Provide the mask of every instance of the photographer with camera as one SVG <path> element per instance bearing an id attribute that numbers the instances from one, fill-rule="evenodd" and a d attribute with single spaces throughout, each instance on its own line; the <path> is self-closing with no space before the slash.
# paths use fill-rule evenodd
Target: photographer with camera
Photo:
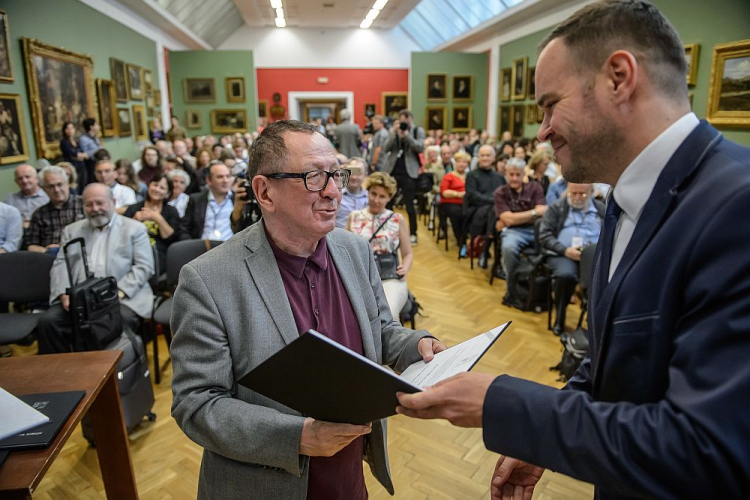
<path id="1" fill-rule="evenodd" d="M 260 209 L 251 186 L 252 179 L 246 179 L 247 171 L 237 176 L 232 188 L 234 195 L 234 204 L 230 219 L 231 228 L 234 234 L 238 233 L 261 219 Z"/>
<path id="2" fill-rule="evenodd" d="M 416 191 L 416 182 L 421 166 L 419 154 L 424 150 L 425 133 L 423 128 L 414 125 L 412 111 L 405 109 L 399 112 L 399 120 L 395 123 L 383 148 L 383 152 L 390 154 L 382 171 L 389 174 L 396 180 L 399 189 L 402 194 L 402 200 L 405 205 L 409 219 L 410 240 L 412 245 L 417 245 L 417 217 L 414 202 Z M 393 199 L 391 199 L 388 206 L 389 210 L 393 205 Z"/>

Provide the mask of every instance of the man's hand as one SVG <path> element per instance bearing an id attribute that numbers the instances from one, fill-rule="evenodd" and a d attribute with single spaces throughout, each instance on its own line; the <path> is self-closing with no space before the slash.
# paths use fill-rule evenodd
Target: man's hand
<path id="1" fill-rule="evenodd" d="M 321 421 L 309 418 L 304 421 L 299 450 L 300 454 L 310 456 L 321 456 L 328 457 L 332 456 L 345 447 L 358 437 L 370 433 L 372 429 L 372 424 L 363 425 L 341 424 Z"/>
<path id="2" fill-rule="evenodd" d="M 580 262 L 581 258 L 581 253 L 579 249 L 572 247 L 567 247 L 564 256 L 576 262 Z"/>
<path id="3" fill-rule="evenodd" d="M 437 339 L 425 337 L 420 340 L 418 344 L 417 349 L 420 354 L 425 362 L 429 362 L 434 358 L 434 354 L 436 354 L 447 349 L 445 345 Z"/>
<path id="4" fill-rule="evenodd" d="M 534 208 L 536 212 L 537 216 L 541 217 L 545 214 L 548 208 L 548 205 L 536 205 Z"/>
<path id="5" fill-rule="evenodd" d="M 490 491 L 492 500 L 531 500 L 533 494 L 534 488 L 544 472 L 543 468 L 532 465 L 514 458 L 508 457 L 501 455 L 498 461 L 491 480 L 491 487 Z"/>
<path id="6" fill-rule="evenodd" d="M 396 408 L 397 413 L 416 418 L 427 419 L 447 419 L 454 425 L 462 427 L 482 427 L 483 406 L 487 391 L 496 377 L 496 375 L 465 372 L 441 381 L 423 392 L 413 394 L 397 393 L 400 405 Z"/>
<path id="7" fill-rule="evenodd" d="M 65 311 L 69 311 L 70 299 L 69 295 L 65 294 L 61 294 L 63 295 L 60 295 L 60 301 L 62 306 Z"/>

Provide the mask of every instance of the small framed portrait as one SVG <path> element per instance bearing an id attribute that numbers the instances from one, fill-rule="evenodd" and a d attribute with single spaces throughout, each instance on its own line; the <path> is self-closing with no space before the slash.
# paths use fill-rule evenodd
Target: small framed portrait
<path id="1" fill-rule="evenodd" d="M 512 68 L 501 68 L 500 75 L 500 102 L 507 102 L 511 101 L 512 91 Z"/>
<path id="2" fill-rule="evenodd" d="M 502 136 L 503 133 L 507 131 L 512 133 L 512 128 L 511 117 L 512 107 L 508 106 L 501 106 L 499 116 L 500 116 L 499 125 L 499 129 L 498 136 Z"/>
<path id="3" fill-rule="evenodd" d="M 537 123 L 542 123 L 544 119 L 544 112 L 543 108 L 537 105 L 537 114 L 536 119 Z"/>
<path id="4" fill-rule="evenodd" d="M 198 129 L 202 127 L 201 110 L 197 109 L 188 109 L 186 112 L 186 118 L 185 122 L 187 128 L 192 129 Z"/>
<path id="5" fill-rule="evenodd" d="M 114 85 L 112 80 L 100 79 L 96 79 L 97 94 L 99 103 L 100 121 L 101 129 L 103 137 L 111 137 L 115 136 L 117 131 L 116 112 L 116 107 Z"/>
<path id="6" fill-rule="evenodd" d="M 427 130 L 446 130 L 447 112 L 444 106 L 438 107 L 426 107 L 427 126 Z"/>
<path id="7" fill-rule="evenodd" d="M 0 164 L 9 164 L 24 161 L 29 159 L 29 154 L 26 135 L 26 131 L 22 114 L 22 109 L 20 95 L 16 94 L 0 94 Z"/>
<path id="8" fill-rule="evenodd" d="M 244 103 L 246 99 L 245 94 L 245 86 L 244 77 L 227 77 L 225 80 L 227 102 L 238 103 Z"/>
<path id="9" fill-rule="evenodd" d="M 455 101 L 469 101 L 473 100 L 473 75 L 459 75 L 453 76 L 452 89 L 452 99 Z"/>
<path id="10" fill-rule="evenodd" d="M 133 116 L 133 122 L 135 134 L 135 140 L 137 141 L 144 140 L 148 139 L 147 125 L 147 121 L 144 107 L 145 106 L 138 104 L 132 106 Z"/>
<path id="11" fill-rule="evenodd" d="M 742 41 L 722 44 L 714 46 L 707 111 L 707 120 L 714 125 L 741 128 L 750 128 L 750 39 Z"/>
<path id="12" fill-rule="evenodd" d="M 692 44 L 687 44 L 684 46 L 687 63 L 687 73 L 686 78 L 688 86 L 695 86 L 697 82 L 699 56 L 700 50 L 700 45 L 696 43 Z"/>
<path id="13" fill-rule="evenodd" d="M 518 138 L 524 137 L 524 129 L 525 125 L 524 121 L 525 115 L 525 105 L 517 105 L 512 107 L 511 118 L 511 122 L 512 128 L 511 130 L 513 137 Z"/>
<path id="14" fill-rule="evenodd" d="M 152 72 L 149 70 L 143 69 L 143 87 L 145 92 L 147 93 L 152 92 L 153 88 L 153 81 Z"/>
<path id="15" fill-rule="evenodd" d="M 530 99 L 535 100 L 535 67 L 529 67 L 527 77 L 527 98 Z"/>
<path id="16" fill-rule="evenodd" d="M 258 100 L 258 117 L 261 118 L 267 118 L 268 116 L 269 108 L 268 104 L 269 104 L 268 100 Z"/>
<path id="17" fill-rule="evenodd" d="M 211 110 L 211 129 L 212 133 L 226 133 L 247 132 L 247 124 L 246 111 L 243 109 L 224 109 L 220 110 Z"/>
<path id="18" fill-rule="evenodd" d="M 154 105 L 156 109 L 157 108 L 161 106 L 161 92 L 159 89 L 155 89 L 153 92 Z"/>
<path id="19" fill-rule="evenodd" d="M 145 104 L 147 116 L 152 117 L 155 115 L 155 108 L 154 104 L 153 93 L 151 92 L 147 92 L 146 95 L 145 100 Z"/>
<path id="20" fill-rule="evenodd" d="M 381 108 L 384 115 L 393 120 L 397 120 L 400 111 L 408 108 L 408 94 L 405 92 L 384 92 L 381 94 L 382 98 L 382 106 Z"/>
<path id="21" fill-rule="evenodd" d="M 427 101 L 445 101 L 447 98 L 447 74 L 427 74 Z"/>
<path id="22" fill-rule="evenodd" d="M 131 100 L 143 100 L 145 94 L 143 86 L 143 79 L 142 68 L 138 66 L 127 64 L 127 74 L 129 98 Z"/>
<path id="23" fill-rule="evenodd" d="M 527 77 L 528 57 L 527 56 L 513 60 L 512 79 L 513 84 L 512 91 L 513 92 L 512 97 L 513 100 L 526 100 L 527 91 Z"/>
<path id="24" fill-rule="evenodd" d="M 117 108 L 118 134 L 121 137 L 127 137 L 132 135 L 132 126 L 130 116 L 130 112 L 128 108 Z"/>
<path id="25" fill-rule="evenodd" d="M 371 119 L 373 117 L 377 114 L 376 109 L 376 104 L 374 103 L 366 103 L 364 106 L 364 114 L 367 119 Z"/>
<path id="26" fill-rule="evenodd" d="M 525 123 L 532 124 L 537 122 L 537 110 L 538 106 L 535 104 L 527 104 L 526 107 Z"/>
<path id="27" fill-rule="evenodd" d="M 114 58 L 110 58 L 111 79 L 114 84 L 116 102 L 128 102 L 128 85 L 127 87 L 128 79 L 126 73 L 126 65 L 123 61 Z"/>
<path id="28" fill-rule="evenodd" d="M 186 103 L 215 103 L 215 82 L 213 78 L 186 78 L 184 81 L 184 99 Z"/>
<path id="29" fill-rule="evenodd" d="M 9 32 L 9 28 L 8 15 L 4 10 L 0 10 L 0 82 L 5 82 L 9 83 L 14 81 L 12 70 L 11 51 Z"/>
<path id="30" fill-rule="evenodd" d="M 468 132 L 472 125 L 472 106 L 458 106 L 453 108 L 452 113 L 452 132 Z"/>

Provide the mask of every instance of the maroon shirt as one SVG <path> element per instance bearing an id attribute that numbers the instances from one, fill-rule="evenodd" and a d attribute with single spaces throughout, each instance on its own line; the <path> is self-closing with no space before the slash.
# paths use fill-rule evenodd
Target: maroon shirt
<path id="1" fill-rule="evenodd" d="M 363 354 L 362 334 L 357 318 L 341 279 L 327 249 L 326 238 L 321 239 L 314 253 L 308 258 L 291 255 L 280 249 L 266 231 L 267 238 L 276 259 L 298 331 L 300 335 L 312 328 L 336 342 L 358 353 Z M 342 499 L 363 500 L 368 498 L 363 472 L 364 437 L 360 437 L 331 457 L 310 457 L 307 500 L 331 500 Z"/>
<path id="2" fill-rule="evenodd" d="M 546 205 L 543 189 L 540 183 L 536 182 L 522 183 L 522 189 L 520 193 L 510 188 L 509 184 L 498 187 L 494 194 L 495 208 L 497 216 L 508 211 L 515 213 L 532 210 L 537 205 Z M 533 222 L 526 224 L 513 227 L 529 227 L 533 226 Z"/>

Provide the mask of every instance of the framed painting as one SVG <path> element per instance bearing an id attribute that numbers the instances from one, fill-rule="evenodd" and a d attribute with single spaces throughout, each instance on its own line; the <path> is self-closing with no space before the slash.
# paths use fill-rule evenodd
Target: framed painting
<path id="1" fill-rule="evenodd" d="M 153 80 L 152 73 L 150 70 L 142 69 L 143 81 L 143 89 L 146 94 L 153 90 Z"/>
<path id="2" fill-rule="evenodd" d="M 147 92 L 146 94 L 145 101 L 145 105 L 147 116 L 151 117 L 154 116 L 155 112 L 155 108 L 154 104 L 153 93 L 151 92 Z"/>
<path id="3" fill-rule="evenodd" d="M 201 110 L 197 109 L 188 109 L 186 112 L 186 127 L 190 129 L 194 129 L 201 128 L 202 126 L 201 114 Z"/>
<path id="4" fill-rule="evenodd" d="M 4 10 L 0 10 L 0 82 L 13 82 L 11 50 L 10 44 L 8 14 Z"/>
<path id="5" fill-rule="evenodd" d="M 128 108 L 117 108 L 118 135 L 121 137 L 127 137 L 132 135 L 132 127 L 130 115 L 130 112 Z"/>
<path id="6" fill-rule="evenodd" d="M 499 116 L 500 115 L 498 136 L 502 136 L 503 133 L 507 131 L 512 133 L 512 129 L 511 118 L 512 107 L 508 106 L 501 106 Z"/>
<path id="7" fill-rule="evenodd" d="M 22 113 L 21 99 L 18 94 L 0 94 L 0 122 L 1 126 L 0 135 L 0 164 L 9 164 L 24 161 L 29 159 L 28 147 L 25 126 Z"/>
<path id="8" fill-rule="evenodd" d="M 537 105 L 537 114 L 536 119 L 537 123 L 542 123 L 544 119 L 544 112 L 543 108 Z"/>
<path id="9" fill-rule="evenodd" d="M 135 65 L 127 64 L 126 67 L 127 71 L 128 91 L 130 100 L 143 100 L 144 94 L 142 68 Z"/>
<path id="10" fill-rule="evenodd" d="M 750 39 L 722 44 L 714 46 L 707 110 L 707 119 L 712 125 L 742 128 L 750 128 Z"/>
<path id="11" fill-rule="evenodd" d="M 507 102 L 511 101 L 512 91 L 512 68 L 501 68 L 500 75 L 500 102 Z"/>
<path id="12" fill-rule="evenodd" d="M 133 115 L 132 116 L 135 135 L 135 141 L 148 140 L 147 121 L 144 106 L 140 104 L 137 104 L 132 106 Z"/>
<path id="13" fill-rule="evenodd" d="M 535 67 L 529 67 L 527 77 L 527 98 L 535 101 Z"/>
<path id="14" fill-rule="evenodd" d="M 525 123 L 532 124 L 537 122 L 537 110 L 538 106 L 535 104 L 527 104 L 526 106 Z"/>
<path id="15" fill-rule="evenodd" d="M 527 76 L 528 58 L 526 55 L 525 57 L 519 58 L 513 61 L 512 72 L 512 100 L 522 100 L 526 99 L 527 91 Z"/>
<path id="16" fill-rule="evenodd" d="M 184 98 L 186 103 L 211 103 L 215 102 L 215 82 L 213 78 L 186 78 L 184 81 Z"/>
<path id="17" fill-rule="evenodd" d="M 696 43 L 692 44 L 688 44 L 684 46 L 687 63 L 687 73 L 686 78 L 688 86 L 695 86 L 697 82 L 699 56 L 700 50 L 700 45 Z"/>
<path id="18" fill-rule="evenodd" d="M 211 129 L 212 133 L 226 133 L 247 132 L 247 126 L 246 111 L 243 109 L 222 109 L 218 110 L 211 110 Z"/>
<path id="19" fill-rule="evenodd" d="M 523 105 L 517 105 L 512 107 L 511 116 L 511 131 L 514 138 L 521 138 L 524 136 L 524 132 L 525 122 L 524 124 L 525 106 Z"/>
<path id="20" fill-rule="evenodd" d="M 468 106 L 458 106 L 453 108 L 452 113 L 452 125 L 451 132 L 468 132 L 472 125 L 472 107 Z"/>
<path id="21" fill-rule="evenodd" d="M 447 109 L 443 106 L 438 107 L 426 107 L 427 126 L 427 130 L 446 130 L 447 122 Z"/>
<path id="22" fill-rule="evenodd" d="M 110 63 L 111 79 L 114 83 L 116 102 L 127 102 L 129 93 L 127 84 L 128 80 L 126 72 L 126 65 L 123 61 L 113 58 L 109 58 Z"/>
<path id="23" fill-rule="evenodd" d="M 154 106 L 157 108 L 161 106 L 161 92 L 159 89 L 155 89 L 153 92 Z"/>
<path id="24" fill-rule="evenodd" d="M 70 121 L 80 129 L 82 121 L 86 118 L 96 118 L 98 114 L 93 73 L 93 59 L 87 55 L 80 54 L 40 42 L 34 39 L 22 38 L 29 102 L 32 113 L 32 120 L 38 158 L 54 159 L 62 154 L 58 143 L 62 137 L 62 123 Z"/>
<path id="25" fill-rule="evenodd" d="M 447 74 L 427 74 L 427 101 L 446 101 L 447 97 Z"/>
<path id="26" fill-rule="evenodd" d="M 374 103 L 365 103 L 364 108 L 364 114 L 367 119 L 371 119 L 373 117 L 377 114 L 376 109 L 376 104 Z"/>
<path id="27" fill-rule="evenodd" d="M 225 79 L 227 102 L 238 103 L 244 103 L 246 99 L 245 96 L 245 88 L 244 77 L 229 77 Z"/>
<path id="28" fill-rule="evenodd" d="M 452 99 L 455 101 L 469 101 L 473 100 L 473 75 L 459 75 L 453 76 L 452 89 Z"/>
<path id="29" fill-rule="evenodd" d="M 258 100 L 258 114 L 259 118 L 267 118 L 269 109 L 268 106 L 268 100 Z"/>
<path id="30" fill-rule="evenodd" d="M 112 137 L 116 135 L 117 130 L 115 106 L 116 108 L 114 85 L 112 80 L 102 79 L 96 79 L 96 84 L 100 115 L 100 124 L 103 137 Z"/>
<path id="31" fill-rule="evenodd" d="M 387 117 L 393 120 L 397 120 L 400 111 L 408 108 L 408 94 L 405 92 L 383 92 L 381 95 L 382 100 L 381 107 L 383 114 Z"/>

